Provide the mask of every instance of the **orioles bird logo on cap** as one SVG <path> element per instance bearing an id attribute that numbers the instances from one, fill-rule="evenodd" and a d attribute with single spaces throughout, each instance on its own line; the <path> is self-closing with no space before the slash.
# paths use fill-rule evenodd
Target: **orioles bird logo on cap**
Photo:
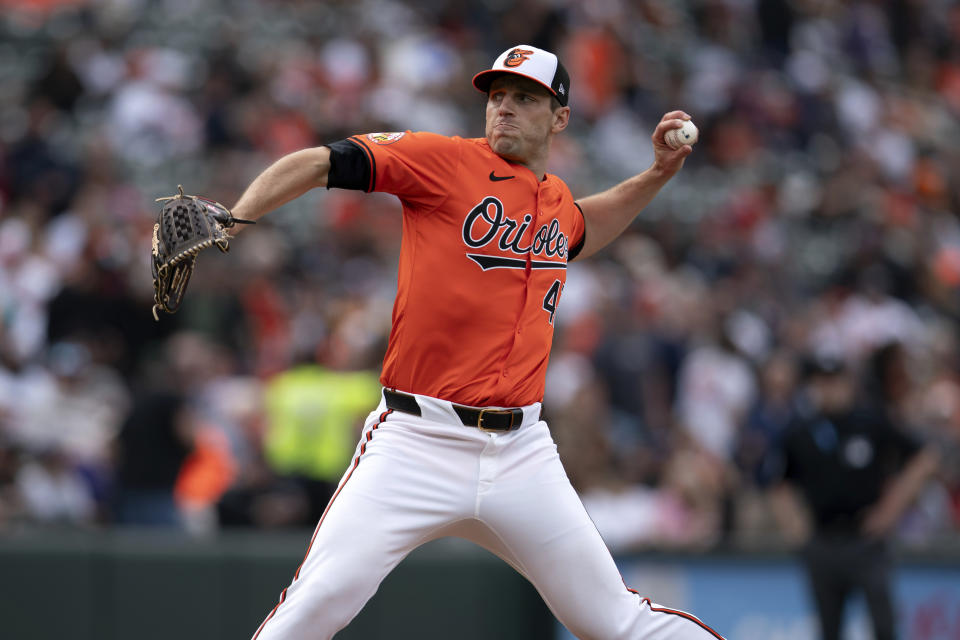
<path id="1" fill-rule="evenodd" d="M 507 56 L 504 61 L 504 65 L 511 68 L 516 67 L 523 63 L 526 60 L 534 53 L 533 51 L 516 48 L 515 47 Z"/>

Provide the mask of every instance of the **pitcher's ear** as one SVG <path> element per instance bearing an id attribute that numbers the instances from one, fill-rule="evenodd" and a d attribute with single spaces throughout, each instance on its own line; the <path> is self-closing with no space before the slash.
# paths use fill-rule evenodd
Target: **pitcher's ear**
<path id="1" fill-rule="evenodd" d="M 552 133 L 558 133 L 566 129 L 569 123 L 570 113 L 570 107 L 561 107 L 558 109 L 554 110 L 554 119 L 552 129 Z"/>

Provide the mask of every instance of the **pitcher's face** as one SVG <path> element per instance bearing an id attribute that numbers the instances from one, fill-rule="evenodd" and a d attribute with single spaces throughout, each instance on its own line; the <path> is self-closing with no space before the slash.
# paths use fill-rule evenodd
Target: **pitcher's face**
<path id="1" fill-rule="evenodd" d="M 569 107 L 561 107 L 554 110 L 550 92 L 538 83 L 528 79 L 509 74 L 505 74 L 491 82 L 486 109 L 486 138 L 494 152 L 511 161 L 526 164 L 532 159 L 544 156 L 548 150 L 551 136 L 565 129 L 569 115 Z"/>

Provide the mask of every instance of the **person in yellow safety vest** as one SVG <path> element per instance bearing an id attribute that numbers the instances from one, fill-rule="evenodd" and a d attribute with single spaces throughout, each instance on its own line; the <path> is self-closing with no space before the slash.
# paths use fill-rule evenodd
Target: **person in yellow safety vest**
<path id="1" fill-rule="evenodd" d="M 264 436 L 264 453 L 267 464 L 279 475 L 295 479 L 305 490 L 310 503 L 309 522 L 316 521 L 332 495 L 341 474 L 352 456 L 364 419 L 381 392 L 380 382 L 374 371 L 340 371 L 328 369 L 316 364 L 302 364 L 275 376 L 267 382 L 265 392 L 266 432 Z"/>

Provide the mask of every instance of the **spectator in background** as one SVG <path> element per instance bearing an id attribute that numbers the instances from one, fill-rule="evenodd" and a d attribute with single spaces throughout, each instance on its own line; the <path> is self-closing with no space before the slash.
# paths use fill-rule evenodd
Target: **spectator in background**
<path id="1" fill-rule="evenodd" d="M 193 437 L 193 428 L 185 396 L 177 391 L 154 391 L 135 398 L 132 411 L 125 421 L 116 443 L 117 457 L 115 518 L 119 524 L 128 525 L 181 527 L 182 521 L 174 499 L 174 487 L 182 465 L 191 449 Z"/>
<path id="2" fill-rule="evenodd" d="M 787 427 L 794 419 L 796 410 L 795 397 L 797 374 L 797 364 L 792 353 L 782 350 L 771 355 L 760 370 L 760 391 L 746 418 L 743 430 L 739 435 L 735 457 L 736 462 L 750 484 L 763 488 L 768 487 L 776 475 L 774 450 Z"/>
<path id="3" fill-rule="evenodd" d="M 294 526 L 305 522 L 310 509 L 309 501 L 304 491 L 294 480 L 281 477 L 271 467 L 266 458 L 264 447 L 265 432 L 269 426 L 263 405 L 265 399 L 263 384 L 254 379 L 240 387 L 245 398 L 230 398 L 238 394 L 219 388 L 221 402 L 229 402 L 234 424 L 231 443 L 237 471 L 231 484 L 219 498 L 216 505 L 218 524 L 222 527 L 254 527 L 266 529 Z"/>
<path id="4" fill-rule="evenodd" d="M 950 536 L 960 525 L 960 377 L 957 370 L 958 354 L 957 334 L 954 326 L 942 325 L 934 332 L 930 350 L 921 362 L 912 357 L 906 365 L 907 352 L 895 344 L 878 352 L 875 357 L 878 385 L 893 402 L 891 408 L 895 414 L 914 423 L 919 433 L 937 448 L 941 458 L 938 475 L 940 482 L 930 488 L 920 509 L 914 511 L 909 533 L 913 540 L 927 540 L 942 535 Z M 902 388 L 908 371 L 911 377 L 920 379 L 905 393 Z"/>
<path id="5" fill-rule="evenodd" d="M 377 397 L 381 389 L 376 373 L 371 370 L 344 370 L 320 364 L 309 358 L 268 380 L 264 386 L 264 417 L 267 425 L 262 439 L 263 459 L 257 463 L 260 473 L 244 475 L 220 503 L 220 516 L 226 525 L 251 524 L 268 527 L 297 525 L 306 526 L 319 520 L 336 487 L 343 468 L 348 464 L 372 399 Z"/>
<path id="6" fill-rule="evenodd" d="M 741 536 L 766 536 L 777 528 L 769 508 L 769 490 L 780 474 L 777 449 L 785 431 L 795 418 L 797 407 L 796 391 L 798 374 L 797 358 L 792 352 L 783 349 L 773 352 L 760 368 L 760 390 L 745 420 L 743 428 L 739 434 L 734 455 L 734 462 L 739 472 L 740 483 L 735 496 L 736 531 Z"/>
<path id="7" fill-rule="evenodd" d="M 894 639 L 895 622 L 890 583 L 891 563 L 886 542 L 903 514 L 936 470 L 938 457 L 874 407 L 861 407 L 854 373 L 839 359 L 816 358 L 810 362 L 808 374 L 808 407 L 788 429 L 782 440 L 783 482 L 777 491 L 777 510 L 784 522 L 802 522 L 800 505 L 793 491 L 798 489 L 812 515 L 812 533 L 802 555 L 819 618 L 823 640 L 839 640 L 845 604 L 854 592 L 863 591 L 878 640 Z M 789 524 L 800 538 L 804 529 Z"/>
<path id="8" fill-rule="evenodd" d="M 101 476 L 108 471 L 109 443 L 115 436 L 129 404 L 128 392 L 116 372 L 94 361 L 88 348 L 79 342 L 58 342 L 50 347 L 46 361 L 47 370 L 35 371 L 21 388 L 16 423 L 11 432 L 25 447 L 39 450 L 56 449 L 62 451 L 76 464 L 88 468 L 91 474 Z"/>
<path id="9" fill-rule="evenodd" d="M 147 374 L 148 384 L 134 396 L 132 408 L 125 420 L 115 443 L 116 470 L 115 485 L 115 516 L 118 523 L 128 525 L 181 527 L 185 525 L 175 499 L 174 490 L 185 460 L 193 450 L 200 419 L 192 404 L 203 392 L 206 385 L 216 378 L 215 354 L 206 338 L 192 333 L 179 333 L 171 337 Z"/>
<path id="10" fill-rule="evenodd" d="M 44 360 L 45 367 L 29 366 L 18 371 L 11 369 L 5 381 L 0 381 L 7 408 L 6 434 L 25 456 L 24 465 L 17 477 L 18 491 L 25 499 L 27 519 L 81 522 L 90 522 L 102 514 L 112 469 L 109 445 L 118 431 L 129 404 L 128 392 L 117 372 L 93 359 L 90 350 L 81 342 L 65 341 L 51 345 Z M 67 501 L 57 506 L 46 501 L 58 498 Z"/>
<path id="11" fill-rule="evenodd" d="M 299 357 L 289 368 L 264 380 L 261 391 L 263 429 L 249 435 L 257 439 L 254 448 L 259 455 L 245 461 L 245 468 L 218 505 L 221 523 L 226 526 L 251 525 L 270 528 L 284 526 L 307 526 L 319 520 L 338 484 L 342 470 L 349 462 L 372 398 L 377 398 L 381 390 L 375 362 L 380 356 L 382 345 L 368 342 L 361 329 L 365 309 L 352 305 L 337 305 L 323 319 L 314 317 L 307 328 L 294 331 L 299 337 L 294 340 Z M 325 336 L 318 342 L 318 334 Z"/>
<path id="12" fill-rule="evenodd" d="M 756 378 L 750 363 L 740 352 L 733 340 L 731 324 L 728 318 L 718 321 L 710 340 L 692 350 L 685 360 L 680 372 L 677 400 L 677 416 L 683 427 L 698 445 L 721 460 L 731 460 L 741 425 L 756 395 Z"/>
<path id="13" fill-rule="evenodd" d="M 708 453 L 694 447 L 672 444 L 658 466 L 662 468 L 655 484 L 636 481 L 636 474 L 622 467 L 631 464 L 623 452 L 614 452 L 624 444 L 608 426 L 614 418 L 607 406 L 603 386 L 587 362 L 567 354 L 562 361 L 553 361 L 551 373 L 547 377 L 546 403 L 552 408 L 551 429 L 558 443 L 558 449 L 571 483 L 577 489 L 587 511 L 607 545 L 616 553 L 650 547 L 703 548 L 715 541 L 722 513 L 723 465 Z M 627 446 L 628 455 L 636 455 L 641 449 Z"/>
<path id="14" fill-rule="evenodd" d="M 276 473 L 294 478 L 305 491 L 309 502 L 309 511 L 301 525 L 318 521 L 337 486 L 342 470 L 349 462 L 372 399 L 376 399 L 380 391 L 377 373 L 370 371 L 338 371 L 313 363 L 304 363 L 276 376 L 266 384 L 265 395 L 269 427 L 264 440 L 266 459 Z"/>
<path id="15" fill-rule="evenodd" d="M 96 506 L 92 492 L 64 452 L 56 448 L 35 453 L 16 473 L 16 484 L 25 519 L 35 523 L 70 526 L 89 524 L 94 520 Z"/>

